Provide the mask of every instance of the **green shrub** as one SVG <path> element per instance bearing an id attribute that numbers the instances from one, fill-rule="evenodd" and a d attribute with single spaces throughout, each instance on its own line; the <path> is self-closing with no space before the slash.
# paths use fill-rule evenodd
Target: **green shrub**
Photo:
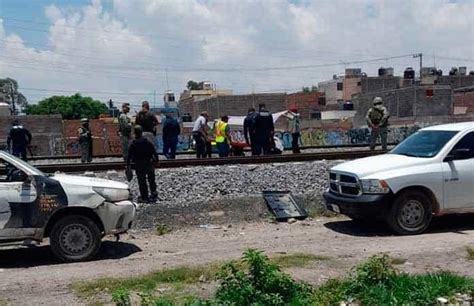
<path id="1" fill-rule="evenodd" d="M 281 271 L 278 266 L 270 262 L 268 258 L 261 252 L 254 250 L 249 250 L 245 252 L 242 260 L 244 264 L 239 266 L 234 262 L 224 265 L 217 276 L 221 283 L 216 293 L 216 303 L 221 304 L 244 305 L 303 305 L 308 303 L 311 296 L 312 291 L 311 287 L 305 284 L 296 282 L 289 276 Z"/>
<path id="2" fill-rule="evenodd" d="M 130 291 L 126 289 L 122 288 L 119 288 L 112 293 L 112 301 L 118 306 L 127 306 L 131 305 L 130 296 Z"/>

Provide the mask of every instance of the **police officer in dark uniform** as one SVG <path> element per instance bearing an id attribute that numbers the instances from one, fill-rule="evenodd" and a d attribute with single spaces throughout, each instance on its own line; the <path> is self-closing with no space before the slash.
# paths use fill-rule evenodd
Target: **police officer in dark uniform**
<path id="1" fill-rule="evenodd" d="M 135 169 L 140 191 L 140 197 L 137 201 L 144 203 L 155 202 L 157 198 L 157 186 L 155 180 L 155 171 L 154 162 L 158 160 L 158 156 L 153 144 L 143 137 L 143 130 L 141 126 L 137 125 L 134 128 L 135 138 L 130 146 L 127 161 L 127 167 L 133 161 L 135 165 Z M 149 185 L 151 196 L 148 195 L 148 191 L 147 180 Z"/>
<path id="2" fill-rule="evenodd" d="M 27 129 L 20 125 L 19 120 L 15 119 L 13 122 L 12 127 L 8 135 L 7 142 L 8 152 L 10 149 L 12 154 L 26 161 L 27 159 L 27 146 L 31 144 L 32 137 L 31 133 Z"/>
<path id="3" fill-rule="evenodd" d="M 266 110 L 264 103 L 259 106 L 259 111 L 256 117 L 255 122 L 256 138 L 257 144 L 256 151 L 257 155 L 261 155 L 262 149 L 264 155 L 271 154 L 271 149 L 273 145 L 274 124 L 272 114 Z"/>
<path id="4" fill-rule="evenodd" d="M 259 155 L 258 148 L 257 150 L 258 146 L 256 135 L 256 130 L 255 126 L 256 118 L 257 115 L 254 108 L 249 108 L 248 113 L 245 119 L 244 120 L 244 136 L 247 144 L 251 146 L 252 155 Z"/>

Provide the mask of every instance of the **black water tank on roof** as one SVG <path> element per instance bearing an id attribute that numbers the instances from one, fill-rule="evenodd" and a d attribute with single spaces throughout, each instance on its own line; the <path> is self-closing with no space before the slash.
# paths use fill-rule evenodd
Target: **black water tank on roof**
<path id="1" fill-rule="evenodd" d="M 415 72 L 412 67 L 407 67 L 404 72 L 404 79 L 414 79 L 415 77 Z"/>
<path id="2" fill-rule="evenodd" d="M 385 76 L 386 74 L 386 69 L 384 67 L 380 67 L 378 70 L 378 76 Z"/>

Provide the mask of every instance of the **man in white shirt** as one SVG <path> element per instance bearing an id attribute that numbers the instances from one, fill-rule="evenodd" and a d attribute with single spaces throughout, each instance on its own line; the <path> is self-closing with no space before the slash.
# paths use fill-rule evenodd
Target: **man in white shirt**
<path id="1" fill-rule="evenodd" d="M 197 119 L 194 124 L 193 131 L 192 129 L 193 137 L 193 138 L 195 142 L 195 146 L 196 154 L 197 158 L 205 158 L 206 154 L 206 147 L 207 135 L 206 126 L 207 118 L 209 117 L 207 112 L 203 111 L 199 117 Z"/>

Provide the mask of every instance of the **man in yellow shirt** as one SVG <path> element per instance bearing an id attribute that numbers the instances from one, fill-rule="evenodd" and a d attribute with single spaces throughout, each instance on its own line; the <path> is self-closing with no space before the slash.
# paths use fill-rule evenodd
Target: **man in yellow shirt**
<path id="1" fill-rule="evenodd" d="M 215 129 L 215 133 L 216 137 L 215 139 L 217 148 L 218 149 L 219 157 L 227 157 L 229 156 L 230 148 L 229 149 L 230 142 L 230 138 L 228 120 L 229 120 L 228 116 L 222 116 L 220 120 L 216 123 Z"/>

